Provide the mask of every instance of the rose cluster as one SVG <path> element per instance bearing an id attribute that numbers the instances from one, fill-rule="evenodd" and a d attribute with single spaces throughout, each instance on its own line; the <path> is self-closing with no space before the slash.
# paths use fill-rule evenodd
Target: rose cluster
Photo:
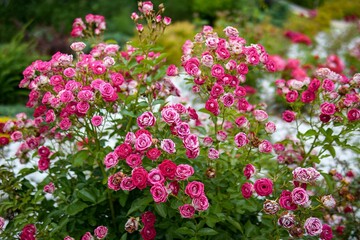
<path id="1" fill-rule="evenodd" d="M 95 238 L 101 240 L 99 239 L 103 239 L 107 236 L 108 230 L 108 228 L 104 226 L 98 226 L 94 231 L 94 237 L 90 232 L 86 232 L 81 238 L 81 240 L 93 240 L 95 236 Z M 63 239 L 66 240 L 73 240 L 75 239 L 69 236 L 67 236 Z"/>
<path id="2" fill-rule="evenodd" d="M 72 26 L 71 36 L 74 37 L 84 37 L 99 36 L 106 28 L 106 24 L 104 16 L 91 14 L 87 14 L 85 17 L 85 22 L 80 18 L 76 18 L 73 23 Z"/>

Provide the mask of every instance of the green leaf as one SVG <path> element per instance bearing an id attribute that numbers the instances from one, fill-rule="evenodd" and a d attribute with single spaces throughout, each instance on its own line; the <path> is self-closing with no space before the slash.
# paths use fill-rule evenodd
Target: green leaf
<path id="1" fill-rule="evenodd" d="M 235 221 L 232 217 L 228 216 L 226 218 L 227 221 L 242 233 L 244 233 L 244 231 L 242 227 L 239 222 Z"/>
<path id="2" fill-rule="evenodd" d="M 246 236 L 249 237 L 251 236 L 255 229 L 256 228 L 255 225 L 254 225 L 249 221 L 247 221 L 246 225 L 245 223 L 245 228 Z"/>
<path id="3" fill-rule="evenodd" d="M 332 193 L 335 185 L 335 183 L 333 179 L 328 173 L 320 172 L 323 177 L 324 177 L 327 187 L 329 193 Z"/>
<path id="4" fill-rule="evenodd" d="M 333 158 L 336 156 L 336 152 L 333 146 L 329 144 L 328 144 L 324 146 L 324 149 L 328 150 L 329 152 Z"/>
<path id="5" fill-rule="evenodd" d="M 143 208 L 144 210 L 145 208 L 149 203 L 153 201 L 153 198 L 151 196 L 147 196 L 149 197 L 139 198 L 134 201 L 133 202 L 130 209 L 128 210 L 127 215 L 129 215 L 134 212 L 138 210 Z"/>
<path id="6" fill-rule="evenodd" d="M 96 203 L 96 197 L 94 193 L 89 190 L 85 188 L 86 189 L 81 189 L 81 190 L 77 192 L 77 197 L 85 201 L 92 202 L 92 203 Z"/>
<path id="7" fill-rule="evenodd" d="M 127 240 L 127 233 L 124 233 L 120 239 L 121 240 Z"/>
<path id="8" fill-rule="evenodd" d="M 74 167 L 79 167 L 83 166 L 84 162 L 89 156 L 89 152 L 86 150 L 82 150 L 78 152 L 73 156 L 72 161 L 72 163 Z"/>
<path id="9" fill-rule="evenodd" d="M 308 137 L 317 135 L 318 134 L 317 131 L 314 130 L 314 129 L 310 129 L 304 133 L 304 136 Z"/>
<path id="10" fill-rule="evenodd" d="M 186 227 L 183 227 L 179 228 L 175 231 L 178 233 L 184 235 L 188 235 L 193 236 L 195 235 L 195 231 Z"/>
<path id="11" fill-rule="evenodd" d="M 134 113 L 129 111 L 125 109 L 124 108 L 121 112 L 123 115 L 128 116 L 135 118 L 137 117 Z"/>
<path id="12" fill-rule="evenodd" d="M 210 228 L 204 228 L 200 229 L 197 233 L 199 236 L 203 236 L 214 235 L 218 234 L 218 232 Z"/>
<path id="13" fill-rule="evenodd" d="M 167 213 L 166 212 L 165 204 L 161 203 L 157 203 L 159 204 L 155 204 L 155 209 L 158 214 L 164 218 L 166 218 Z"/>
<path id="14" fill-rule="evenodd" d="M 119 198 L 119 202 L 122 207 L 124 207 L 128 198 L 129 194 L 125 194 L 127 193 L 123 191 L 123 193 L 122 191 Z"/>
<path id="15" fill-rule="evenodd" d="M 218 217 L 214 216 L 210 216 L 210 215 L 206 217 L 206 223 L 209 227 L 213 228 L 218 221 L 219 223 L 219 221 Z"/>
<path id="16" fill-rule="evenodd" d="M 84 210 L 84 209 L 88 207 L 89 206 L 85 203 L 79 200 L 75 200 L 75 201 L 66 207 L 65 212 L 69 215 L 75 215 L 80 212 Z"/>

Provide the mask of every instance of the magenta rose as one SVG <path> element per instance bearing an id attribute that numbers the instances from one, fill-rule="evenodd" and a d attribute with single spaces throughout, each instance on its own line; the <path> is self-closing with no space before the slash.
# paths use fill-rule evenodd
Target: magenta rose
<path id="1" fill-rule="evenodd" d="M 187 179 L 194 174 L 194 170 L 193 167 L 187 164 L 179 164 L 176 168 L 176 170 L 175 175 L 176 179 L 181 180 L 185 180 Z"/>
<path id="2" fill-rule="evenodd" d="M 50 152 L 49 148 L 45 146 L 41 146 L 38 150 L 38 153 L 40 157 L 49 157 L 50 153 Z"/>
<path id="3" fill-rule="evenodd" d="M 351 121 L 356 121 L 360 119 L 360 110 L 359 110 L 355 108 L 354 108 L 350 110 L 349 109 L 347 116 L 348 120 Z"/>
<path id="4" fill-rule="evenodd" d="M 134 168 L 140 166 L 142 163 L 142 159 L 141 155 L 137 154 L 130 154 L 126 159 L 126 163 L 132 168 Z"/>
<path id="5" fill-rule="evenodd" d="M 50 163 L 50 159 L 46 157 L 41 157 L 38 162 L 38 169 L 41 171 L 46 171 L 49 167 Z"/>
<path id="6" fill-rule="evenodd" d="M 296 115 L 293 111 L 287 110 L 285 110 L 282 115 L 282 119 L 287 122 L 293 122 L 295 120 L 296 116 Z"/>
<path id="7" fill-rule="evenodd" d="M 118 155 L 114 152 L 111 152 L 107 154 L 104 159 L 104 164 L 108 170 L 108 168 L 111 168 L 117 165 L 119 161 L 119 159 Z"/>
<path id="8" fill-rule="evenodd" d="M 165 179 L 163 175 L 160 170 L 156 169 L 152 169 L 148 174 L 148 181 L 153 185 L 158 184 L 162 185 L 163 183 L 164 185 Z"/>
<path id="9" fill-rule="evenodd" d="M 145 225 L 143 229 L 140 231 L 141 237 L 142 235 L 143 240 L 154 240 L 156 236 L 156 231 L 154 227 L 153 226 Z"/>
<path id="10" fill-rule="evenodd" d="M 174 76 L 178 75 L 178 68 L 173 64 L 172 64 L 167 68 L 166 75 L 169 76 Z"/>
<path id="11" fill-rule="evenodd" d="M 334 104 L 327 102 L 325 102 L 320 105 L 320 107 L 321 113 L 327 115 L 333 115 L 336 111 L 336 106 Z"/>
<path id="12" fill-rule="evenodd" d="M 150 226 L 148 227 L 154 226 L 155 222 L 156 222 L 156 218 L 155 214 L 149 211 L 146 212 L 141 215 L 141 219 L 142 223 L 146 226 Z"/>
<path id="13" fill-rule="evenodd" d="M 154 126 L 155 122 L 156 122 L 156 118 L 154 116 L 151 112 L 147 111 L 140 115 L 137 119 L 137 123 L 140 128 L 145 128 L 150 126 Z"/>
<path id="14" fill-rule="evenodd" d="M 189 204 L 184 204 L 184 205 L 179 207 L 179 211 L 182 217 L 185 218 L 192 218 L 195 213 L 195 209 L 194 206 L 193 206 Z"/>
<path id="15" fill-rule="evenodd" d="M 198 148 L 199 148 L 199 143 L 197 135 L 193 134 L 189 134 L 183 141 L 184 146 L 185 148 L 190 150 L 194 150 Z"/>
<path id="16" fill-rule="evenodd" d="M 244 168 L 243 170 L 244 176 L 248 179 L 249 179 L 253 176 L 255 175 L 256 171 L 255 167 L 253 167 L 255 166 L 251 164 L 247 164 Z"/>
<path id="17" fill-rule="evenodd" d="M 286 101 L 290 103 L 295 102 L 297 99 L 299 94 L 298 93 L 296 90 L 290 90 L 290 91 L 286 93 Z"/>
<path id="18" fill-rule="evenodd" d="M 95 127 L 97 127 L 101 125 L 103 120 L 102 116 L 96 115 L 92 117 L 91 122 Z"/>
<path id="19" fill-rule="evenodd" d="M 108 228 L 104 226 L 99 226 L 94 230 L 94 234 L 98 239 L 102 239 L 106 237 L 108 230 Z"/>
<path id="20" fill-rule="evenodd" d="M 259 196 L 267 196 L 271 194 L 273 190 L 273 183 L 270 179 L 266 178 L 262 178 L 257 180 L 256 180 L 254 184 L 254 189 Z"/>
<path id="21" fill-rule="evenodd" d="M 210 148 L 208 152 L 208 157 L 211 159 L 218 159 L 219 157 L 219 151 L 214 148 Z"/>
<path id="22" fill-rule="evenodd" d="M 86 232 L 82 237 L 81 240 L 93 240 L 93 237 L 90 232 Z"/>
<path id="23" fill-rule="evenodd" d="M 209 202 L 207 197 L 204 195 L 199 196 L 201 197 L 193 198 L 192 203 L 193 207 L 194 205 L 195 210 L 199 211 L 203 211 L 207 210 L 209 206 Z"/>
<path id="24" fill-rule="evenodd" d="M 298 205 L 304 205 L 308 203 L 309 199 L 309 197 L 307 193 L 306 194 L 306 190 L 300 187 L 297 187 L 296 189 L 295 187 L 291 193 L 292 202 Z"/>
<path id="25" fill-rule="evenodd" d="M 214 64 L 211 69 L 211 75 L 216 78 L 221 78 L 225 75 L 225 71 L 223 67 L 219 64 Z"/>
<path id="26" fill-rule="evenodd" d="M 132 170 L 132 181 L 135 187 L 139 188 L 141 190 L 145 188 L 146 188 L 147 184 L 148 173 L 145 169 L 141 167 L 137 167 Z"/>
<path id="27" fill-rule="evenodd" d="M 247 199 L 251 197 L 254 191 L 254 187 L 253 184 L 252 184 L 248 182 L 247 182 L 243 184 L 241 188 L 241 192 L 243 196 L 243 197 Z"/>
<path id="28" fill-rule="evenodd" d="M 135 145 L 136 150 L 140 152 L 147 150 L 152 144 L 152 137 L 147 134 L 144 133 L 142 134 L 136 138 Z"/>
<path id="29" fill-rule="evenodd" d="M 234 95 L 231 93 L 227 93 L 225 94 L 221 97 L 221 101 L 224 105 L 226 107 L 230 107 L 234 104 L 235 100 Z"/>
<path id="30" fill-rule="evenodd" d="M 204 184 L 200 182 L 196 181 L 193 181 L 188 183 L 185 189 L 185 193 L 192 198 L 196 198 L 199 197 L 204 194 Z"/>
<path id="31" fill-rule="evenodd" d="M 184 64 L 184 68 L 187 73 L 192 76 L 200 76 L 201 72 L 199 68 L 200 61 L 196 58 L 195 57 L 187 60 Z"/>
<path id="32" fill-rule="evenodd" d="M 188 136 L 190 133 L 190 128 L 188 123 L 184 122 L 181 123 L 176 126 L 176 132 L 180 138 L 184 138 Z"/>
<path id="33" fill-rule="evenodd" d="M 279 203 L 281 207 L 287 210 L 295 210 L 297 209 L 297 205 L 292 202 L 291 193 L 290 191 L 284 190 L 284 192 L 283 190 L 279 199 Z"/>
<path id="34" fill-rule="evenodd" d="M 132 177 L 124 177 L 121 182 L 120 186 L 122 190 L 130 191 L 136 188 L 136 187 L 133 182 Z"/>
<path id="35" fill-rule="evenodd" d="M 211 98 L 207 100 L 205 104 L 205 109 L 207 110 L 216 116 L 220 114 L 219 105 L 216 99 L 213 99 Z"/>
<path id="36" fill-rule="evenodd" d="M 156 184 L 151 187 L 150 192 L 151 193 L 153 198 L 156 203 L 165 202 L 166 202 L 168 194 L 167 190 L 164 185 L 158 184 Z"/>
<path id="37" fill-rule="evenodd" d="M 272 149 L 272 145 L 268 140 L 264 140 L 260 143 L 259 148 L 259 152 L 266 153 L 271 153 Z"/>
<path id="38" fill-rule="evenodd" d="M 322 88 L 327 92 L 331 92 L 335 89 L 335 85 L 333 81 L 329 79 L 324 79 L 323 83 L 322 84 Z"/>
<path id="39" fill-rule="evenodd" d="M 323 240 L 329 240 L 333 239 L 333 235 L 332 230 L 330 226 L 326 224 L 323 224 L 322 227 L 322 231 L 320 237 Z"/>
<path id="40" fill-rule="evenodd" d="M 50 183 L 44 186 L 43 190 L 44 192 L 52 194 L 55 190 L 55 187 L 53 183 L 51 181 Z"/>
<path id="41" fill-rule="evenodd" d="M 160 150 L 156 148 L 151 148 L 153 149 L 149 149 L 146 153 L 146 155 L 150 160 L 154 161 L 157 160 L 160 156 L 161 155 L 161 151 Z"/>
<path id="42" fill-rule="evenodd" d="M 311 236 L 316 236 L 321 234 L 322 230 L 322 224 L 320 220 L 320 219 L 314 217 L 310 217 L 305 221 L 304 226 L 305 229 L 307 234 L 309 234 Z"/>
<path id="43" fill-rule="evenodd" d="M 132 149 L 130 144 L 124 143 L 122 144 L 117 147 L 116 147 L 114 151 L 119 158 L 120 159 L 121 159 L 125 160 L 127 157 L 128 156 L 132 153 Z"/>
<path id="44" fill-rule="evenodd" d="M 236 134 L 234 138 L 234 141 L 237 147 L 239 147 L 239 148 L 244 146 L 249 143 L 249 141 L 245 133 L 241 132 L 237 134 Z"/>
<path id="45" fill-rule="evenodd" d="M 175 145 L 175 143 L 170 139 L 163 139 L 161 142 L 161 149 L 170 154 L 172 154 L 176 152 Z"/>
<path id="46" fill-rule="evenodd" d="M 301 101 L 304 103 L 310 103 L 315 100 L 316 97 L 315 92 L 314 92 L 310 90 L 305 90 L 301 95 Z"/>
<path id="47" fill-rule="evenodd" d="M 158 167 L 161 172 L 163 176 L 169 179 L 174 179 L 176 173 L 177 167 L 177 165 L 173 162 L 171 160 L 165 159 L 163 162 L 158 165 Z"/>
<path id="48" fill-rule="evenodd" d="M 212 88 L 210 92 L 210 94 L 213 98 L 217 98 L 223 94 L 224 93 L 224 89 L 220 84 L 216 83 L 215 83 Z"/>

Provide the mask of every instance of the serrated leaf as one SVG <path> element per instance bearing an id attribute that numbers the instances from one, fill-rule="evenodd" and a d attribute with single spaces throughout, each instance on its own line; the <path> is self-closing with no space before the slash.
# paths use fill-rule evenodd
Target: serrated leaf
<path id="1" fill-rule="evenodd" d="M 81 201 L 77 200 L 75 200 L 75 201 L 66 207 L 65 212 L 69 215 L 75 215 L 80 212 L 84 210 L 84 209 L 88 207 L 89 206 L 85 203 Z"/>
<path id="2" fill-rule="evenodd" d="M 87 189 L 82 189 L 77 192 L 77 197 L 81 199 L 82 200 L 94 203 L 96 203 L 96 197 L 94 193 Z"/>
<path id="3" fill-rule="evenodd" d="M 166 218 L 167 213 L 166 210 L 165 204 L 161 203 L 157 203 L 159 204 L 155 204 L 155 209 L 158 214 L 164 218 Z"/>
<path id="4" fill-rule="evenodd" d="M 187 235 L 194 236 L 195 232 L 195 231 L 186 227 L 183 227 L 179 228 L 175 231 L 178 233 L 183 235 Z"/>
<path id="5" fill-rule="evenodd" d="M 197 235 L 202 236 L 207 236 L 214 235 L 218 234 L 218 232 L 210 228 L 204 228 L 200 229 L 197 233 Z"/>

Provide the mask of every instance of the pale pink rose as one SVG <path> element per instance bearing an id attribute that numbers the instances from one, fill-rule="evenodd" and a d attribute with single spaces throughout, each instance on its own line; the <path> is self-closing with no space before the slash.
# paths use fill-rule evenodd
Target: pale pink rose
<path id="1" fill-rule="evenodd" d="M 96 115 L 92 117 L 91 122 L 95 127 L 97 127 L 101 125 L 103 120 L 103 117 L 98 115 Z"/>
<path id="2" fill-rule="evenodd" d="M 210 49 L 216 49 L 218 45 L 219 41 L 219 38 L 218 37 L 208 36 L 207 37 L 205 41 L 205 45 Z"/>
<path id="3" fill-rule="evenodd" d="M 204 137 L 203 142 L 204 146 L 208 146 L 207 147 L 212 145 L 213 143 L 213 139 L 211 137 L 207 136 L 208 137 Z"/>
<path id="4" fill-rule="evenodd" d="M 153 198 L 156 203 L 165 202 L 166 202 L 168 195 L 168 193 L 165 187 L 166 186 L 164 186 L 160 184 L 154 184 L 150 189 L 150 193 L 151 193 Z"/>
<path id="5" fill-rule="evenodd" d="M 125 137 L 125 141 L 124 142 L 128 144 L 135 144 L 136 140 L 136 135 L 132 132 L 128 132 Z"/>
<path id="6" fill-rule="evenodd" d="M 166 17 L 166 15 L 163 19 L 163 23 L 167 26 L 171 24 L 171 20 L 173 20 L 169 17 Z"/>
<path id="7" fill-rule="evenodd" d="M 140 18 L 138 14 L 135 12 L 134 11 L 131 15 L 131 19 L 135 21 L 136 21 Z"/>
<path id="8" fill-rule="evenodd" d="M 136 138 L 135 142 L 135 146 L 136 150 L 141 152 L 144 151 L 149 148 L 152 144 L 152 137 L 147 134 L 144 133 L 142 134 Z"/>
<path id="9" fill-rule="evenodd" d="M 174 108 L 170 107 L 166 107 L 168 108 L 164 108 L 161 112 L 162 120 L 169 124 L 171 124 L 176 123 L 180 121 L 180 116 L 177 111 Z"/>
<path id="10" fill-rule="evenodd" d="M 18 131 L 14 131 L 11 135 L 10 138 L 11 136 L 12 141 L 17 141 L 22 140 L 23 136 L 22 132 Z"/>
<path id="11" fill-rule="evenodd" d="M 254 110 L 253 112 L 254 118 L 255 116 L 256 121 L 262 122 L 268 119 L 268 115 L 265 111 L 261 110 Z"/>
<path id="12" fill-rule="evenodd" d="M 239 147 L 239 148 L 244 146 L 249 143 L 249 141 L 245 133 L 241 132 L 237 134 L 236 134 L 234 138 L 234 141 L 237 147 Z"/>
<path id="13" fill-rule="evenodd" d="M 94 234 L 98 239 L 102 239 L 106 237 L 108 230 L 108 228 L 104 226 L 99 226 L 94 230 Z"/>
<path id="14" fill-rule="evenodd" d="M 70 47 L 73 51 L 78 52 L 83 50 L 86 46 L 87 45 L 83 42 L 75 42 L 71 44 Z"/>
<path id="15" fill-rule="evenodd" d="M 152 113 L 148 111 L 143 113 L 137 118 L 137 123 L 140 128 L 145 128 L 150 126 L 154 126 L 155 122 L 156 124 L 156 119 Z"/>
<path id="16" fill-rule="evenodd" d="M 200 195 L 204 195 L 204 184 L 200 182 L 197 181 L 193 181 L 188 183 L 185 189 L 185 193 L 192 198 L 196 198 L 202 196 Z"/>
<path id="17" fill-rule="evenodd" d="M 309 199 L 309 197 L 305 189 L 301 188 L 302 187 L 297 187 L 296 189 L 295 187 L 291 193 L 292 202 L 298 205 L 304 205 L 308 203 Z"/>
<path id="18" fill-rule="evenodd" d="M 192 218 L 195 213 L 195 209 L 194 206 L 193 206 L 189 204 L 185 204 L 179 207 L 179 211 L 182 217 L 185 218 Z"/>
<path id="19" fill-rule="evenodd" d="M 205 66 L 208 67 L 212 67 L 212 66 L 214 62 L 212 55 L 208 53 L 209 54 L 203 54 L 201 59 L 201 63 Z"/>
<path id="20" fill-rule="evenodd" d="M 260 143 L 259 148 L 259 152 L 266 153 L 270 153 L 272 150 L 272 145 L 268 140 L 264 140 Z"/>
<path id="21" fill-rule="evenodd" d="M 153 5 L 151 1 L 145 1 L 147 2 L 142 2 L 141 12 L 145 14 L 145 15 L 149 15 L 151 12 L 152 10 L 153 12 Z"/>
<path id="22" fill-rule="evenodd" d="M 309 234 L 311 236 L 316 236 L 321 234 L 322 230 L 322 224 L 320 220 L 320 219 L 314 217 L 310 217 L 305 221 L 304 226 L 305 229 L 307 234 Z"/>
<path id="23" fill-rule="evenodd" d="M 306 168 L 304 168 L 298 167 L 294 169 L 292 173 L 293 175 L 293 180 L 302 183 L 311 183 L 315 181 L 320 175 L 320 173 L 312 167 Z"/>
<path id="24" fill-rule="evenodd" d="M 238 37 L 239 35 L 239 33 L 237 29 L 233 27 L 229 26 L 228 26 L 223 30 L 226 36 L 229 37 Z"/>
<path id="25" fill-rule="evenodd" d="M 265 131 L 270 134 L 274 133 L 276 131 L 276 127 L 275 123 L 271 122 L 267 122 L 265 125 Z"/>
<path id="26" fill-rule="evenodd" d="M 177 133 L 180 138 L 184 138 L 188 136 L 190 133 L 190 127 L 188 123 L 184 122 L 183 122 L 179 124 L 175 127 Z"/>
<path id="27" fill-rule="evenodd" d="M 148 174 L 148 181 L 153 185 L 158 184 L 163 185 L 165 181 L 165 179 L 160 170 L 156 169 L 152 169 Z"/>
<path id="28" fill-rule="evenodd" d="M 107 154 L 104 159 L 104 166 L 105 164 L 106 168 L 110 168 L 116 166 L 118 164 L 119 160 L 119 159 L 118 155 L 114 152 L 111 152 Z"/>
<path id="29" fill-rule="evenodd" d="M 179 164 L 178 166 L 177 164 L 175 175 L 176 179 L 181 180 L 185 180 L 187 179 L 194 174 L 194 170 L 193 167 L 187 164 Z"/>
<path id="30" fill-rule="evenodd" d="M 51 194 L 55 191 L 55 187 L 53 183 L 51 181 L 50 183 L 44 186 L 43 190 L 45 193 L 49 193 Z"/>
<path id="31" fill-rule="evenodd" d="M 214 148 L 210 148 L 208 152 L 208 157 L 211 159 L 218 159 L 219 157 L 219 151 Z"/>
<path id="32" fill-rule="evenodd" d="M 195 210 L 200 211 L 204 211 L 208 209 L 209 205 L 208 199 L 205 195 L 200 195 L 202 196 L 194 198 L 193 197 L 192 204 L 195 208 Z"/>
<path id="33" fill-rule="evenodd" d="M 226 63 L 225 68 L 230 71 L 236 69 L 237 64 L 235 60 L 230 60 L 228 61 L 230 62 Z"/>
<path id="34" fill-rule="evenodd" d="M 175 143 L 170 139 L 163 139 L 161 142 L 161 149 L 170 154 L 172 154 L 176 152 L 175 145 Z"/>
<path id="35" fill-rule="evenodd" d="M 321 199 L 322 204 L 327 208 L 329 209 L 333 209 L 336 205 L 336 201 L 332 195 L 325 195 L 327 196 L 322 196 Z"/>
<path id="36" fill-rule="evenodd" d="M 254 165 L 250 164 L 248 164 L 244 167 L 243 171 L 244 175 L 247 179 L 249 179 L 256 174 L 256 170 Z"/>
<path id="37" fill-rule="evenodd" d="M 183 143 L 185 148 L 191 150 L 197 150 L 195 149 L 199 148 L 199 143 L 197 135 L 193 134 L 189 134 L 185 139 L 184 137 Z"/>

